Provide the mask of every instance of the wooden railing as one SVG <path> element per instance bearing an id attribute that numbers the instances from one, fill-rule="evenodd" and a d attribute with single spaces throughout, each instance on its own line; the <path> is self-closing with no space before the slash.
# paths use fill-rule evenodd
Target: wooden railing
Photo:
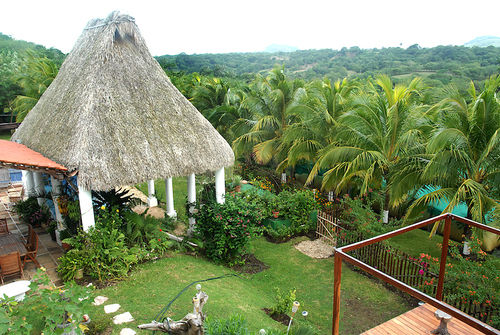
<path id="1" fill-rule="evenodd" d="M 333 307 L 332 330 L 332 335 L 339 335 L 339 330 L 340 294 L 342 267 L 342 260 L 352 264 L 402 291 L 443 311 L 484 333 L 489 335 L 500 334 L 500 332 L 492 327 L 476 319 L 456 308 L 448 304 L 443 302 L 443 292 L 445 268 L 448 251 L 451 221 L 455 220 L 463 223 L 495 234 L 500 235 L 500 230 L 462 217 L 447 213 L 397 230 L 335 249 L 334 264 L 334 286 Z M 365 263 L 347 253 L 352 251 L 354 255 L 361 253 L 363 247 L 371 246 L 392 237 L 397 236 L 412 230 L 418 229 L 443 220 L 445 221 L 439 274 L 437 286 L 435 290 L 435 298 L 428 295 L 400 280 L 392 277 L 379 269 Z"/>

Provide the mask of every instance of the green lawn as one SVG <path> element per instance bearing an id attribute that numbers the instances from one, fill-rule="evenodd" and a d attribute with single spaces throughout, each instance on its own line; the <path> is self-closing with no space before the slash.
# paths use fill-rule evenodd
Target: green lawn
<path id="1" fill-rule="evenodd" d="M 5 131 L 7 132 L 0 132 L 0 140 L 10 140 L 11 136 L 11 135 L 10 131 Z"/>
<path id="2" fill-rule="evenodd" d="M 422 253 L 428 254 L 434 257 L 440 258 L 441 254 L 441 250 L 438 246 L 438 243 L 441 244 L 443 239 L 441 235 L 435 235 L 429 240 L 429 232 L 419 229 L 417 229 L 392 238 L 387 240 L 391 245 L 399 249 L 412 256 L 417 257 Z"/>
<path id="3" fill-rule="evenodd" d="M 252 252 L 271 268 L 257 274 L 234 277 L 203 283 L 203 288 L 210 297 L 204 310 L 213 318 L 225 318 L 238 312 L 247 319 L 251 331 L 256 332 L 261 328 L 285 329 L 265 314 L 261 308 L 272 306 L 275 286 L 285 290 L 297 288 L 297 298 L 301 303 L 301 309 L 310 312 L 306 320 L 301 316 L 297 319 L 297 323 L 308 323 L 318 329 L 320 334 L 328 334 L 331 330 L 333 275 L 333 258 L 314 260 L 297 251 L 293 246 L 297 239 L 283 244 L 272 244 L 261 238 L 252 242 Z M 184 287 L 193 281 L 222 275 L 233 272 L 227 268 L 215 265 L 200 257 L 178 254 L 174 254 L 170 257 L 141 265 L 125 280 L 114 286 L 98 290 L 97 294 L 109 297 L 108 303 L 119 303 L 122 307 L 119 312 L 130 311 L 136 321 L 126 326 L 134 328 L 141 323 L 150 322 L 161 309 Z M 344 266 L 342 279 L 341 334 L 357 334 L 400 314 L 411 308 L 401 297 L 388 290 L 381 284 L 355 272 Z M 175 319 L 181 319 L 191 308 L 190 300 L 196 291 L 192 287 L 173 304 L 167 315 Z M 90 315 L 96 319 L 113 316 L 102 315 L 102 307 L 94 307 Z M 114 325 L 112 334 L 118 334 L 122 326 Z M 147 331 L 138 331 L 140 335 Z"/>

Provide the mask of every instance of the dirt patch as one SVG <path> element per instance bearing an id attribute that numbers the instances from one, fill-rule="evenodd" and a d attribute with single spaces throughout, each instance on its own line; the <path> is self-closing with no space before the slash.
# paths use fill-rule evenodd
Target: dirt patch
<path id="1" fill-rule="evenodd" d="M 274 320 L 286 326 L 288 326 L 290 319 L 290 318 L 288 315 L 284 314 L 271 314 L 271 309 L 267 308 L 263 308 L 262 310 Z"/>
<path id="2" fill-rule="evenodd" d="M 253 254 L 248 254 L 243 256 L 244 264 L 238 265 L 231 267 L 234 270 L 241 273 L 255 274 L 265 270 L 269 268 L 269 266 L 264 263 L 256 258 Z"/>
<path id="3" fill-rule="evenodd" d="M 311 241 L 303 241 L 299 243 L 294 246 L 299 251 L 312 258 L 317 258 L 319 259 L 324 258 L 328 258 L 333 255 L 334 250 L 333 246 L 330 245 L 318 239 Z"/>

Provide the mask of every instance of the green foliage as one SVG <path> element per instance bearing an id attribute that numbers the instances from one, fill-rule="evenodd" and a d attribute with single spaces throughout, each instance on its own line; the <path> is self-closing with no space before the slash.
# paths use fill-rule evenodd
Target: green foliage
<path id="1" fill-rule="evenodd" d="M 242 256 L 246 251 L 250 238 L 259 234 L 262 230 L 261 225 L 262 215 L 261 210 L 251 203 L 248 203 L 240 193 L 226 194 L 225 204 L 219 204 L 213 201 L 197 206 L 197 212 L 195 216 L 197 224 L 195 232 L 202 241 L 204 246 L 207 257 L 216 262 L 231 264 L 240 262 Z"/>
<path id="2" fill-rule="evenodd" d="M 130 204 L 132 197 L 127 190 L 113 190 L 107 191 L 93 191 L 92 193 L 94 206 L 95 210 L 103 209 L 104 208 L 108 210 L 118 209 L 122 212 L 130 210 Z"/>
<path id="3" fill-rule="evenodd" d="M 271 309 L 271 315 L 281 315 L 283 314 L 288 315 L 291 311 L 293 303 L 296 299 L 296 289 L 294 288 L 287 291 L 281 291 L 277 286 L 275 289 L 274 304 Z"/>
<path id="4" fill-rule="evenodd" d="M 25 200 L 21 200 L 14 205 L 14 208 L 16 212 L 20 217 L 22 221 L 28 224 L 35 226 L 39 226 L 46 223 L 50 221 L 51 217 L 50 213 L 47 207 L 40 207 L 36 197 L 30 197 Z"/>
<path id="5" fill-rule="evenodd" d="M 38 270 L 31 283 L 30 288 L 22 302 L 15 302 L 11 299 L 4 300 L 0 302 L 0 334 L 29 334 L 33 332 L 37 333 L 54 334 L 62 334 L 65 330 L 60 328 L 56 325 L 64 325 L 72 327 L 77 334 L 83 334 L 82 329 L 78 325 L 90 305 L 90 288 L 76 285 L 73 283 L 68 283 L 63 291 L 52 286 L 49 278 L 42 270 Z"/>
<path id="6" fill-rule="evenodd" d="M 174 244 L 162 233 L 161 221 L 145 216 L 129 213 L 123 214 L 127 219 L 121 218 L 119 209 L 101 209 L 97 218 L 96 225 L 87 232 L 80 231 L 76 236 L 63 240 L 74 248 L 60 258 L 60 263 L 58 270 L 64 280 L 71 280 L 78 269 L 83 268 L 85 274 L 91 278 L 103 281 L 117 280 L 127 275 L 133 265 L 141 261 L 155 258 L 163 255 Z"/>
<path id="7" fill-rule="evenodd" d="M 207 335 L 218 335 L 222 334 L 227 335 L 251 335 L 247 328 L 247 323 L 244 317 L 240 315 L 233 315 L 226 319 L 217 319 L 207 318 L 204 323 L 205 333 Z"/>
<path id="8" fill-rule="evenodd" d="M 449 259 L 450 263 L 446 264 L 445 272 L 444 293 L 447 302 L 457 306 L 461 303 L 467 305 L 471 303 L 477 307 L 483 307 L 497 309 L 497 312 L 491 313 L 490 319 L 485 320 L 486 314 L 481 313 L 475 317 L 484 321 L 497 329 L 500 327 L 500 317 L 498 313 L 498 306 L 500 306 L 500 278 L 498 275 L 498 263 L 489 255 L 481 250 L 481 241 L 474 236 L 468 241 L 471 248 L 471 256 L 465 256 L 460 253 L 460 249 L 463 245 L 459 243 L 451 243 L 449 249 L 450 255 Z M 419 261 L 435 273 L 439 273 L 439 260 L 423 253 L 420 256 Z M 434 283 L 425 282 L 424 285 L 430 285 Z"/>
<path id="9" fill-rule="evenodd" d="M 283 191 L 278 194 L 278 207 L 280 215 L 291 221 L 293 230 L 295 234 L 307 232 L 315 228 L 315 223 L 310 220 L 311 212 L 318 207 L 312 191 L 304 189 L 305 190 L 291 191 Z"/>

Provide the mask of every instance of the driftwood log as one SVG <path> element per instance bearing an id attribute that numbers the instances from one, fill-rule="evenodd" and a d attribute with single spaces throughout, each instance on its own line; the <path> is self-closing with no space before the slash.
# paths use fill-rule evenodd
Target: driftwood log
<path id="1" fill-rule="evenodd" d="M 450 321 L 452 317 L 446 313 L 440 310 L 435 310 L 435 315 L 436 319 L 440 320 L 440 324 L 438 328 L 434 330 L 431 331 L 432 334 L 443 335 L 451 335 L 448 331 L 447 326 L 448 322 Z"/>
<path id="2" fill-rule="evenodd" d="M 197 284 L 198 293 L 192 298 L 193 306 L 193 312 L 188 314 L 178 321 L 174 321 L 169 318 L 162 322 L 152 321 L 152 323 L 139 325 L 138 329 L 145 329 L 155 331 L 159 331 L 174 335 L 204 335 L 203 323 L 205 319 L 205 315 L 202 311 L 203 307 L 208 300 L 208 296 L 205 292 L 201 291 L 201 285 Z"/>

